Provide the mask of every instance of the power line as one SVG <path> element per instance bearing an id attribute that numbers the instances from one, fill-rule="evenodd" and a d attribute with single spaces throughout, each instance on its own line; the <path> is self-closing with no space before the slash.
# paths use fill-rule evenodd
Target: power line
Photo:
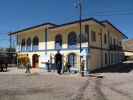
<path id="1" fill-rule="evenodd" d="M 133 9 L 128 9 L 122 10 L 118 9 L 120 10 L 117 9 L 113 10 L 109 10 L 99 11 L 93 12 L 97 14 L 98 13 L 114 13 L 127 12 L 133 12 Z"/>
<path id="2" fill-rule="evenodd" d="M 122 15 L 133 15 L 133 12 L 121 12 L 117 13 L 102 13 L 96 14 L 92 14 L 90 15 L 97 16 L 109 16 Z"/>

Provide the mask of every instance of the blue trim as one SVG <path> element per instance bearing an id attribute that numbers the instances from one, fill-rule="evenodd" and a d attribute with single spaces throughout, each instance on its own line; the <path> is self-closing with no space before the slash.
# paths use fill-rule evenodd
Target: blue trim
<path id="1" fill-rule="evenodd" d="M 34 45 L 33 44 L 32 49 L 33 52 L 38 51 L 38 45 Z"/>
<path id="2" fill-rule="evenodd" d="M 27 51 L 24 49 L 26 49 L 24 45 L 23 47 L 22 45 L 21 50 L 23 52 Z"/>
<path id="3" fill-rule="evenodd" d="M 29 51 L 27 52 L 31 51 L 31 46 L 27 46 L 26 49 L 26 51 Z"/>
<path id="4" fill-rule="evenodd" d="M 80 50 L 80 48 L 63 48 L 61 49 L 60 50 L 60 51 L 64 51 L 75 50 Z M 28 52 L 45 52 L 46 50 L 45 49 L 43 50 L 31 51 Z M 47 49 L 47 51 L 57 51 L 57 49 Z M 86 49 L 88 47 L 82 47 L 82 49 Z M 25 52 L 26 52 L 26 51 L 25 50 Z"/>

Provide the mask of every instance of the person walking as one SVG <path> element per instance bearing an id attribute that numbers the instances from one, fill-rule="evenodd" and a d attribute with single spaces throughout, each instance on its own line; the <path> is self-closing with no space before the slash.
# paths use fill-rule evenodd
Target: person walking
<path id="1" fill-rule="evenodd" d="M 31 73 L 30 69 L 31 67 L 30 61 L 28 57 L 28 54 L 27 57 L 25 59 L 25 64 L 26 62 L 25 68 L 26 66 L 26 72 L 24 73 Z"/>
<path id="2" fill-rule="evenodd" d="M 67 67 L 69 74 L 71 72 L 70 67 L 71 69 L 71 65 L 69 61 Z"/>
<path id="3" fill-rule="evenodd" d="M 59 51 L 58 51 L 56 55 L 55 56 L 55 60 L 57 71 L 58 74 L 61 74 L 62 66 L 62 56 Z"/>
<path id="4" fill-rule="evenodd" d="M 81 74 L 81 76 L 84 77 L 84 69 L 85 61 L 83 59 L 80 66 Z"/>
<path id="5" fill-rule="evenodd" d="M 50 67 L 50 61 L 48 60 L 47 64 L 47 68 L 48 72 L 51 72 L 51 67 L 50 69 L 51 65 Z"/>
<path id="6" fill-rule="evenodd" d="M 31 67 L 31 65 L 29 61 L 26 66 L 27 68 L 26 69 L 26 73 L 31 73 L 30 69 Z"/>

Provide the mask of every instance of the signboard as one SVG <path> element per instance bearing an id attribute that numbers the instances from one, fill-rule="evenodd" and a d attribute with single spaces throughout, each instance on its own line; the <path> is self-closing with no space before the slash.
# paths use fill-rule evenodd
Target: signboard
<path id="1" fill-rule="evenodd" d="M 80 56 L 87 56 L 88 54 L 88 48 L 84 48 L 84 50 L 83 48 L 80 54 Z"/>

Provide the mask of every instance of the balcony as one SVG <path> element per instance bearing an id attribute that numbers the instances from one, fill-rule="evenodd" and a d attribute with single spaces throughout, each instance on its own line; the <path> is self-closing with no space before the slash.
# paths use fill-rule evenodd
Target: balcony
<path id="1" fill-rule="evenodd" d="M 25 46 L 22 46 L 21 48 L 21 52 L 25 52 L 26 51 Z"/>
<path id="2" fill-rule="evenodd" d="M 38 45 L 34 45 L 32 48 L 32 51 L 35 51 L 33 52 L 38 51 Z"/>
<path id="3" fill-rule="evenodd" d="M 60 43 L 56 43 L 55 46 L 56 51 L 57 50 L 61 50 L 62 48 L 62 44 Z"/>
<path id="4" fill-rule="evenodd" d="M 29 52 L 31 51 L 31 46 L 27 46 L 26 51 Z"/>
<path id="5" fill-rule="evenodd" d="M 112 50 L 122 50 L 122 47 L 117 45 L 111 45 L 113 44 L 109 45 L 109 49 Z"/>

